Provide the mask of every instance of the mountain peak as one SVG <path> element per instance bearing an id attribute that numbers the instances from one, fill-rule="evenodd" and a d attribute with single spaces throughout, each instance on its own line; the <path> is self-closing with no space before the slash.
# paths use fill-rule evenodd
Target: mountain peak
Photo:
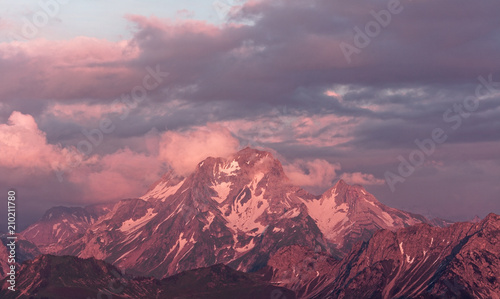
<path id="1" fill-rule="evenodd" d="M 86 219 L 87 222 L 92 222 L 96 217 L 90 213 L 84 208 L 80 207 L 70 207 L 58 206 L 48 209 L 44 214 L 41 219 L 41 221 L 57 221 L 67 217 L 80 217 Z"/>
<path id="2" fill-rule="evenodd" d="M 498 215 L 494 213 L 489 213 L 483 220 L 478 223 L 489 224 L 495 224 L 497 227 L 500 222 L 500 215 Z"/>
<path id="3" fill-rule="evenodd" d="M 334 188 L 338 188 L 349 187 L 350 185 L 346 183 L 343 179 L 339 179 L 335 185 L 334 184 Z"/>
<path id="4" fill-rule="evenodd" d="M 292 184 L 285 174 L 281 163 L 268 152 L 251 148 L 246 148 L 226 157 L 210 157 L 200 162 L 194 172 L 185 177 L 178 177 L 172 172 L 166 173 L 141 199 L 121 200 L 105 215 L 90 223 L 81 221 L 81 225 L 71 221 L 72 216 L 62 219 L 61 223 L 43 223 L 22 233 L 34 240 L 44 249 L 43 253 L 67 254 L 104 259 L 137 275 L 149 274 L 161 278 L 186 270 L 218 263 L 228 263 L 237 270 L 255 271 L 261 268 L 267 259 L 267 255 L 285 245 L 301 245 L 313 250 L 329 252 L 339 257 L 347 252 L 359 240 L 365 241 L 379 228 L 394 229 L 422 222 L 413 215 L 384 206 L 359 185 L 352 186 L 340 179 L 331 190 L 320 196 L 316 196 Z M 154 265 L 148 260 L 140 259 L 141 255 L 154 257 Z M 73 226 L 79 229 L 73 232 Z"/>
<path id="5" fill-rule="evenodd" d="M 277 160 L 274 157 L 270 152 L 260 150 L 248 147 L 246 147 L 235 154 L 228 160 L 233 159 L 243 164 L 244 163 L 248 165 L 252 165 L 256 163 L 257 162 L 262 161 L 265 159 L 276 162 L 281 165 L 281 163 Z"/>
<path id="6" fill-rule="evenodd" d="M 469 222 L 473 223 L 477 223 L 481 222 L 482 219 L 477 215 L 475 215 L 475 217 Z"/>
<path id="7" fill-rule="evenodd" d="M 269 175 L 272 177 L 277 177 L 283 180 L 288 180 L 284 172 L 281 162 L 275 158 L 270 152 L 260 150 L 248 147 L 247 147 L 226 158 L 220 158 L 209 157 L 198 164 L 197 172 L 208 174 L 209 176 L 220 177 L 221 175 L 224 177 L 239 176 L 242 174 L 247 174 L 251 175 L 256 173 L 260 173 L 264 175 Z"/>
<path id="8" fill-rule="evenodd" d="M 322 196 L 324 198 L 336 198 L 337 203 L 340 204 L 344 202 L 350 202 L 355 201 L 360 198 L 368 196 L 368 192 L 360 185 L 350 185 L 346 183 L 343 179 L 340 179 L 334 186 L 325 192 Z"/>
<path id="9" fill-rule="evenodd" d="M 265 156 L 269 155 L 272 156 L 272 154 L 270 152 L 253 148 L 247 146 L 243 149 L 237 152 L 236 155 L 248 156 L 253 155 Z"/>
<path id="10" fill-rule="evenodd" d="M 140 198 L 147 201 L 158 201 L 165 202 L 166 199 L 176 194 L 180 190 L 192 189 L 193 184 L 200 186 L 199 182 L 208 183 L 207 186 L 217 186 L 217 193 L 225 194 L 224 199 L 229 191 L 227 187 L 244 177 L 250 180 L 260 178 L 254 183 L 257 184 L 262 179 L 271 182 L 288 182 L 281 163 L 269 152 L 247 147 L 227 157 L 208 157 L 198 163 L 195 171 L 186 177 L 181 177 L 170 171 L 163 175 L 161 179 L 154 183 L 147 192 L 147 193 Z"/>
<path id="11" fill-rule="evenodd" d="M 362 185 L 358 184 L 349 184 L 342 179 L 339 179 L 335 185 L 334 184 L 334 188 L 339 189 L 337 190 L 350 189 L 354 190 L 363 191 L 365 194 L 366 192 L 366 191 L 364 187 Z"/>

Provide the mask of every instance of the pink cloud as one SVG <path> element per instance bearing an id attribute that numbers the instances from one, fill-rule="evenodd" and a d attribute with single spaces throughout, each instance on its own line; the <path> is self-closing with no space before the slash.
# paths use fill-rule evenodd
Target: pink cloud
<path id="1" fill-rule="evenodd" d="M 360 122 L 358 118 L 333 115 L 325 115 L 317 114 L 309 116 L 294 113 L 291 111 L 274 109 L 267 114 L 258 116 L 254 119 L 238 119 L 220 122 L 237 136 L 248 139 L 255 142 L 266 143 L 281 143 L 285 142 L 293 144 L 298 144 L 321 147 L 334 146 L 345 143 L 354 139 L 352 132 Z"/>
<path id="2" fill-rule="evenodd" d="M 10 116 L 7 124 L 0 124 L 0 168 L 3 173 L 11 173 L 4 183 L 19 185 L 32 181 L 38 181 L 42 178 L 51 178 L 52 184 L 56 181 L 54 188 L 63 190 L 63 186 L 71 186 L 72 190 L 79 190 L 77 194 L 72 196 L 72 201 L 89 203 L 106 201 L 139 196 L 168 169 L 165 162 L 178 173 L 185 175 L 194 170 L 197 164 L 208 156 L 221 157 L 227 156 L 237 151 L 239 146 L 239 141 L 226 129 L 217 125 L 210 125 L 193 129 L 189 132 L 181 133 L 168 131 L 162 134 L 147 134 L 144 139 L 148 153 L 138 153 L 127 148 L 121 149 L 109 154 L 86 156 L 81 155 L 72 147 L 64 148 L 58 145 L 53 145 L 48 143 L 44 132 L 40 130 L 33 117 L 19 112 L 15 112 Z M 56 178 L 57 171 L 63 176 L 63 182 L 57 182 Z"/>
<path id="3" fill-rule="evenodd" d="M 366 186 L 367 185 L 382 185 L 386 182 L 384 180 L 376 178 L 374 175 L 364 173 L 356 172 L 354 173 L 346 173 L 342 174 L 340 178 L 347 182 L 349 184 L 357 184 Z"/>
<path id="4" fill-rule="evenodd" d="M 237 37 L 229 38 L 222 35 L 222 29 L 206 22 L 195 20 L 181 20 L 177 21 L 163 20 L 154 17 L 148 18 L 131 14 L 127 18 L 136 25 L 137 29 L 133 38 L 116 42 L 88 37 L 77 37 L 70 40 L 54 40 L 38 39 L 21 42 L 15 41 L 0 43 L 0 55 L 2 82 L 0 82 L 0 97 L 8 100 L 16 98 L 61 100 L 66 101 L 72 100 L 103 99 L 111 101 L 125 93 L 129 93 L 132 87 L 142 83 L 143 78 L 147 73 L 145 68 L 160 65 L 170 65 L 169 60 L 181 65 L 202 59 L 213 62 L 213 55 L 221 51 L 229 50 L 239 43 Z M 204 62 L 191 66 L 196 68 L 183 70 L 175 69 L 172 78 L 178 88 L 192 85 Z"/>
<path id="5" fill-rule="evenodd" d="M 72 103 L 68 104 L 54 103 L 45 110 L 42 117 L 49 118 L 55 118 L 63 120 L 72 121 L 78 123 L 84 123 L 90 120 L 97 121 L 103 117 L 107 114 L 114 113 L 118 113 L 125 109 L 125 105 L 120 103 L 116 105 L 108 105 L 100 104 L 90 105 L 86 103 Z"/>
<path id="6" fill-rule="evenodd" d="M 141 196 L 153 182 L 157 180 L 166 169 L 158 162 L 157 157 L 134 152 L 129 149 L 124 149 L 98 158 L 92 164 L 88 163 L 80 167 L 69 173 L 68 177 L 69 181 L 79 186 L 85 191 L 83 199 L 87 202 L 93 202 L 114 200 Z"/>
<path id="7" fill-rule="evenodd" d="M 115 42 L 85 37 L 80 37 L 65 41 L 52 41 L 41 39 L 23 42 L 0 43 L 0 59 L 10 62 L 3 67 L 2 72 L 9 73 L 3 77 L 0 86 L 0 97 L 7 98 L 43 98 L 62 99 L 115 97 L 128 90 L 133 82 L 140 82 L 140 72 L 129 67 L 125 64 L 138 55 L 138 50 L 126 41 Z"/>
<path id="8" fill-rule="evenodd" d="M 332 185 L 333 180 L 337 177 L 337 173 L 341 168 L 340 164 L 332 164 L 325 160 L 317 159 L 310 161 L 299 159 L 288 165 L 284 165 L 285 172 L 292 182 L 298 186 L 327 188 Z"/>
<path id="9" fill-rule="evenodd" d="M 176 12 L 176 17 L 179 18 L 183 19 L 186 18 L 191 18 L 195 16 L 195 14 L 194 12 L 187 9 L 181 9 Z"/>
<path id="10" fill-rule="evenodd" d="M 48 144 L 46 138 L 45 133 L 39 130 L 38 126 L 33 117 L 16 111 L 14 111 L 10 116 L 7 124 L 0 124 L 0 167 L 4 167 L 10 169 L 22 169 L 27 172 L 49 172 L 53 166 L 64 163 L 65 159 L 69 154 L 67 150 L 55 145 Z"/>
<path id="11" fill-rule="evenodd" d="M 5 183 L 17 185 L 30 181 L 36 181 L 44 177 L 52 177 L 56 182 L 56 171 L 60 171 L 65 179 L 54 188 L 60 188 L 65 185 L 70 184 L 82 191 L 74 197 L 75 200 L 100 201 L 141 195 L 148 186 L 161 175 L 162 164 L 158 162 L 157 157 L 133 152 L 127 149 L 117 151 L 111 154 L 103 156 L 94 155 L 90 157 L 84 157 L 76 152 L 73 147 L 64 148 L 58 145 L 53 145 L 48 143 L 44 132 L 39 129 L 37 124 L 32 116 L 15 111 L 10 116 L 7 124 L 0 124 L 0 168 L 3 172 L 12 174 Z M 119 186 L 119 188 L 113 188 L 109 186 Z"/>
<path id="12" fill-rule="evenodd" d="M 225 157 L 237 151 L 239 147 L 239 142 L 228 130 L 221 126 L 212 124 L 205 127 L 199 128 L 185 133 L 169 132 L 164 133 L 161 138 L 160 145 L 159 159 L 168 163 L 177 174 L 185 175 L 193 171 L 198 163 L 209 156 L 216 157 Z"/>
<path id="13" fill-rule="evenodd" d="M 150 29 L 154 29 L 162 31 L 170 37 L 179 37 L 185 34 L 196 33 L 211 36 L 220 35 L 221 29 L 217 26 L 204 21 L 196 20 L 176 20 L 160 19 L 153 16 L 148 18 L 140 15 L 135 15 L 131 14 L 126 16 L 128 20 L 136 24 L 139 30 Z"/>
<path id="14" fill-rule="evenodd" d="M 297 143 L 321 147 L 328 146 L 336 146 L 354 139 L 351 133 L 359 122 L 359 120 L 354 117 L 350 117 L 333 115 L 313 115 L 315 116 L 298 118 L 291 124 L 294 134 L 294 139 Z"/>
<path id="15" fill-rule="evenodd" d="M 383 185 L 386 181 L 378 179 L 371 174 L 361 173 L 360 172 L 339 174 L 342 167 L 339 163 L 331 163 L 325 160 L 317 159 L 309 161 L 301 159 L 299 159 L 290 164 L 284 166 L 284 169 L 287 175 L 294 184 L 316 192 L 322 192 L 332 186 L 334 181 L 340 178 L 347 182 L 349 184 L 372 185 Z"/>

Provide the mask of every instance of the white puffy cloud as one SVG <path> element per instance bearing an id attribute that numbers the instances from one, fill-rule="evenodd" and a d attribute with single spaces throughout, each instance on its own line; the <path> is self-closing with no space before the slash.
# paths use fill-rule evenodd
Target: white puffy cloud
<path id="1" fill-rule="evenodd" d="M 294 163 L 284 166 L 284 169 L 287 175 L 294 184 L 307 187 L 326 187 L 330 186 L 337 176 L 337 172 L 342 168 L 338 163 L 333 164 L 325 160 L 317 159 L 310 161 L 300 159 L 294 161 Z"/>
<path id="2" fill-rule="evenodd" d="M 358 172 L 354 172 L 356 173 L 346 173 L 342 174 L 340 178 L 344 180 L 345 182 L 349 184 L 370 185 L 382 185 L 386 182 L 384 180 L 376 178 L 375 175 Z"/>
<path id="3" fill-rule="evenodd" d="M 307 160 L 299 159 L 283 167 L 287 175 L 293 183 L 299 186 L 304 187 L 314 192 L 322 192 L 332 186 L 335 180 L 342 179 L 348 184 L 373 185 L 381 185 L 385 183 L 384 180 L 378 179 L 373 174 L 359 173 L 361 172 L 347 173 L 347 172 L 340 174 L 342 168 L 339 163 L 331 163 L 323 159 Z"/>
<path id="4" fill-rule="evenodd" d="M 28 172 L 40 171 L 45 172 L 49 171 L 57 165 L 63 164 L 69 154 L 68 150 L 64 149 L 60 146 L 48 144 L 45 133 L 39 130 L 38 126 L 34 119 L 31 115 L 23 114 L 15 110 L 9 117 L 7 124 L 0 124 L 0 167 L 11 169 L 22 169 Z"/>
<path id="5" fill-rule="evenodd" d="M 159 155 L 159 159 L 168 163 L 178 175 L 185 175 L 193 171 L 199 162 L 210 156 L 217 157 L 225 157 L 237 151 L 239 147 L 239 142 L 228 130 L 223 127 L 214 124 L 198 128 L 185 133 L 181 133 L 169 131 L 164 133 L 161 137 Z"/>

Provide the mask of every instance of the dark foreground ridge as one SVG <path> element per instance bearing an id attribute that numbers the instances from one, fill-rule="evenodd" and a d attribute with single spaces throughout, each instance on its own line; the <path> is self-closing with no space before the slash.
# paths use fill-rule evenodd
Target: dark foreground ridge
<path id="1" fill-rule="evenodd" d="M 2 282 L 2 289 L 0 293 L 0 298 L 39 298 L 62 299 L 73 298 L 77 299 L 98 298 L 185 298 L 229 299 L 238 298 L 248 299 L 259 298 L 295 298 L 294 293 L 286 288 L 275 286 L 264 281 L 261 275 L 244 273 L 221 264 L 209 267 L 186 271 L 170 277 L 160 280 L 153 278 L 129 278 L 113 266 L 105 262 L 91 258 L 85 259 L 69 256 L 41 255 L 32 261 L 28 261 L 23 264 L 17 278 L 17 291 L 13 292 L 7 289 L 7 277 Z"/>

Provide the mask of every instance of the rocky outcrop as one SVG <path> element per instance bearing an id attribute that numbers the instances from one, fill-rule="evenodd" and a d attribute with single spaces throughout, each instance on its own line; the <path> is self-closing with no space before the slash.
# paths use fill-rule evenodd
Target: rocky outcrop
<path id="1" fill-rule="evenodd" d="M 318 262 L 311 264 L 318 269 L 323 264 L 323 270 L 318 272 L 318 277 L 311 279 L 310 269 L 296 266 L 301 262 L 289 264 L 274 262 L 275 258 L 284 262 L 289 257 L 300 256 L 294 259 L 308 261 L 313 255 L 301 249 L 290 247 L 287 254 L 273 256 L 270 261 L 270 266 L 275 274 L 272 280 L 280 285 L 287 286 L 298 294 L 300 298 L 500 298 L 500 258 L 500 216 L 491 214 L 479 223 L 457 223 L 445 228 L 432 227 L 426 224 L 419 224 L 393 232 L 388 230 L 380 230 L 367 242 L 358 243 L 343 260 L 330 266 L 324 262 Z M 293 284 L 283 280 L 279 273 L 285 273 L 292 270 L 295 276 L 307 278 L 299 280 L 292 280 Z"/>

